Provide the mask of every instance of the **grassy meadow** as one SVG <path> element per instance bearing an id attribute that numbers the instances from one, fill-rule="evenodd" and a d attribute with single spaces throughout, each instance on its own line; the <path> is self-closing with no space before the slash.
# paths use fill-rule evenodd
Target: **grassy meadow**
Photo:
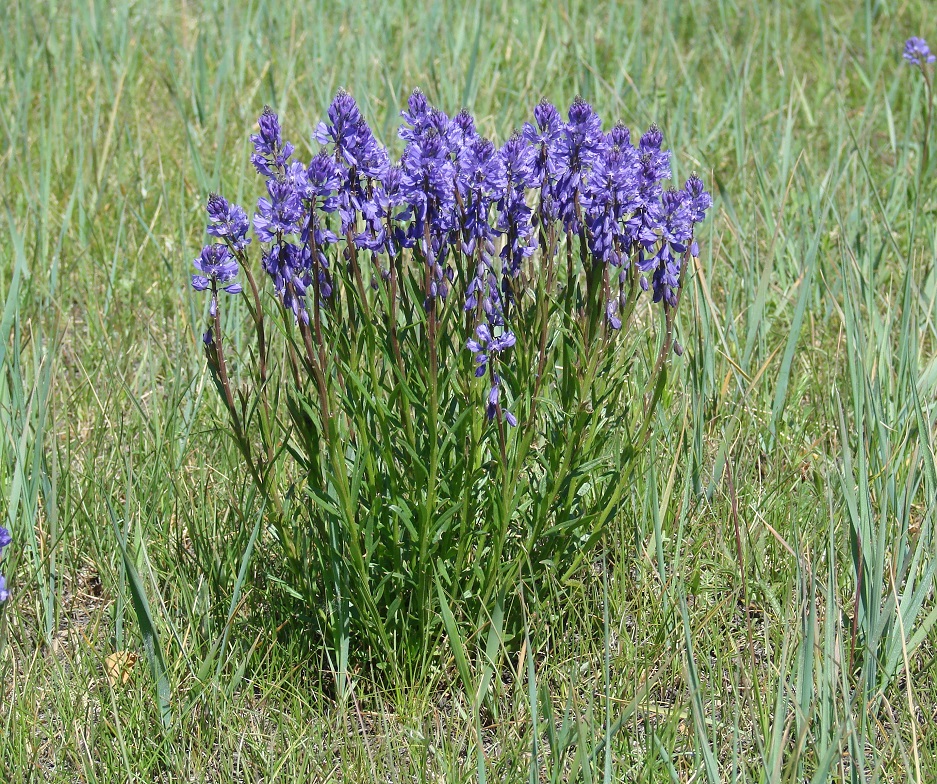
<path id="1" fill-rule="evenodd" d="M 510 2 L 285 2 L 281 0 L 8 0 L 0 11 L 0 517 L 14 538 L 0 565 L 12 595 L 0 611 L 0 781 L 7 782 L 521 782 L 927 782 L 937 777 L 937 475 L 934 452 L 937 414 L 937 155 L 924 156 L 925 81 L 900 58 L 905 38 L 920 34 L 937 44 L 937 24 L 930 3 L 702 0 Z M 360 668 L 343 697 L 278 571 L 278 555 L 211 385 L 201 344 L 208 303 L 188 286 L 192 260 L 205 240 L 204 199 L 214 189 L 250 207 L 263 187 L 249 163 L 249 136 L 265 103 L 275 108 L 305 158 L 313 151 L 310 134 L 339 86 L 353 93 L 380 140 L 399 153 L 398 112 L 417 85 L 445 112 L 471 108 L 483 133 L 503 142 L 544 95 L 562 108 L 581 93 L 607 122 L 661 126 L 679 183 L 697 170 L 714 196 L 677 324 L 682 345 L 646 458 L 604 542 L 569 581 L 550 586 L 552 612 L 531 619 L 524 645 L 503 655 L 479 634 L 465 663 L 443 638 L 430 676 L 416 682 L 377 680 Z"/>

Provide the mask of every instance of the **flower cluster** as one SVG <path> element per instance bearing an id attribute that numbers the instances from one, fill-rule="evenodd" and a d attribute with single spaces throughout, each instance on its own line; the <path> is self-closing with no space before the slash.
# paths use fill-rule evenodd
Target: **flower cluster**
<path id="1" fill-rule="evenodd" d="M 912 65 L 917 66 L 922 68 L 926 64 L 934 63 L 937 58 L 931 51 L 925 40 L 919 37 L 911 37 L 906 41 L 903 54 L 904 59 Z"/>
<path id="2" fill-rule="evenodd" d="M 221 242 L 204 246 L 193 263 L 197 271 L 191 278 L 193 288 L 198 291 L 211 290 L 210 313 L 213 320 L 218 312 L 218 289 L 222 288 L 227 294 L 239 294 L 243 287 L 234 281 L 238 272 L 238 265 L 235 255 L 243 253 L 252 240 L 246 236 L 249 230 L 249 222 L 245 211 L 239 206 L 230 204 L 224 197 L 213 193 L 209 197 L 206 207 L 209 220 L 206 233 L 221 240 Z M 209 328 L 204 337 L 205 343 L 211 345 L 213 329 Z"/>
<path id="3" fill-rule="evenodd" d="M 11 544 L 12 538 L 8 530 L 0 525 L 0 555 L 1 557 L 4 549 Z M 9 592 L 6 585 L 5 577 L 0 573 L 0 603 L 5 602 L 9 597 Z"/>
<path id="4" fill-rule="evenodd" d="M 432 320 L 456 286 L 473 332 L 465 347 L 475 355 L 476 377 L 488 377 L 487 417 L 515 425 L 516 418 L 501 406 L 502 376 L 498 368 L 515 342 L 516 316 L 540 271 L 532 258 L 540 244 L 541 263 L 558 252 L 558 243 L 579 244 L 588 274 L 602 273 L 601 305 L 608 329 L 622 329 L 621 311 L 634 291 L 653 289 L 653 301 L 668 310 L 677 306 L 687 258 L 698 253 L 693 231 L 713 202 L 695 174 L 680 189 L 665 189 L 663 181 L 671 179 L 670 151 L 663 148 L 662 131 L 653 125 L 633 144 L 631 130 L 619 123 L 606 132 L 596 111 L 582 98 L 575 98 L 564 119 L 556 107 L 544 100 L 533 109 L 533 120 L 498 147 L 480 134 L 471 115 L 465 109 L 451 118 L 416 90 L 408 99 L 398 137 L 406 144 L 398 164 L 394 164 L 369 127 L 352 95 L 340 90 L 311 139 L 320 149 L 307 164 L 294 158 L 295 146 L 284 140 L 279 117 L 266 107 L 254 133 L 252 163 L 266 181 L 266 195 L 258 201 L 253 220 L 254 234 L 262 246 L 261 268 L 270 276 L 278 299 L 300 324 L 309 324 L 310 300 L 316 309 L 328 306 L 334 283 L 329 256 L 355 264 L 358 252 L 369 252 L 376 272 L 371 286 L 380 286 L 406 249 L 421 268 L 423 305 Z M 214 316 L 219 287 L 232 294 L 241 290 L 232 280 L 246 257 L 248 221 L 244 210 L 213 194 L 208 203 L 209 233 L 220 241 L 203 249 L 192 284 L 198 290 L 211 289 Z M 923 42 L 909 43 L 905 56 L 933 59 Z M 343 240 L 346 246 L 341 257 L 328 249 Z"/>
<path id="5" fill-rule="evenodd" d="M 216 319 L 218 312 L 218 291 L 220 287 L 229 294 L 239 294 L 242 290 L 241 284 L 233 282 L 238 272 L 238 264 L 234 257 L 228 244 L 215 243 L 204 246 L 200 254 L 193 263 L 198 273 L 191 276 L 192 286 L 197 291 L 209 290 L 211 296 L 209 310 L 211 318 Z M 210 326 L 202 338 L 207 346 L 213 343 L 213 331 Z M 230 243 L 243 242 L 245 246 L 249 241 L 242 236 L 238 239 L 226 237 Z M 209 201 L 209 212 L 210 216 L 212 202 Z M 215 228 L 214 222 L 209 228 Z"/>

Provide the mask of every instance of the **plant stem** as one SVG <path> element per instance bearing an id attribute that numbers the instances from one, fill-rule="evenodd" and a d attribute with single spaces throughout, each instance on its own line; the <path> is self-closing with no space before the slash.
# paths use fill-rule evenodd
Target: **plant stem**
<path id="1" fill-rule="evenodd" d="M 925 126 L 924 135 L 922 143 L 922 150 L 919 182 L 922 180 L 928 169 L 929 155 L 929 141 L 933 110 L 933 97 L 931 81 L 927 70 L 924 66 L 920 68 L 923 75 L 925 83 L 925 101 L 926 105 L 925 114 Z"/>
<path id="2" fill-rule="evenodd" d="M 398 276 L 402 271 L 402 254 L 398 254 L 389 258 L 390 274 L 390 283 L 388 315 L 388 333 L 398 372 L 401 389 L 398 396 L 400 411 L 408 441 L 411 447 L 415 448 L 415 440 L 409 402 L 404 388 L 406 383 L 406 372 L 401 351 L 397 329 L 397 314 Z M 390 226 L 388 222 L 388 232 L 390 232 Z"/>

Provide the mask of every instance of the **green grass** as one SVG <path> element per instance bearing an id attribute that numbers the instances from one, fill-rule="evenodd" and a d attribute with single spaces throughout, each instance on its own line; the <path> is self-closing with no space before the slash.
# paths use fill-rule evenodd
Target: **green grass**
<path id="1" fill-rule="evenodd" d="M 14 597 L 0 614 L 0 780 L 7 781 L 544 781 L 928 781 L 937 767 L 934 450 L 937 385 L 935 165 L 919 177 L 923 83 L 899 58 L 908 35 L 937 36 L 929 4 L 665 2 L 653 3 L 326 3 L 12 2 L 0 6 L 0 508 L 15 539 L 2 564 Z M 337 702 L 327 664 L 309 645 L 277 574 L 276 549 L 260 518 L 198 348 L 205 303 L 187 288 L 191 262 L 203 240 L 203 200 L 212 188 L 251 203 L 260 185 L 247 163 L 248 133 L 264 102 L 281 112 L 290 138 L 305 140 L 339 85 L 352 91 L 383 141 L 395 146 L 396 113 L 414 85 L 447 111 L 470 106 L 484 131 L 503 140 L 542 95 L 564 105 L 580 92 L 610 121 L 662 125 L 677 179 L 699 170 L 716 196 L 678 327 L 684 346 L 648 462 L 603 549 L 568 584 L 554 585 L 553 615 L 531 618 L 522 654 L 487 665 L 486 640 L 469 640 L 464 663 L 445 648 L 427 682 L 378 688 L 356 672 L 350 697 Z M 137 657 L 124 683 L 107 678 L 107 657 L 126 650 Z M 484 699 L 466 693 L 465 682 L 483 684 Z"/>

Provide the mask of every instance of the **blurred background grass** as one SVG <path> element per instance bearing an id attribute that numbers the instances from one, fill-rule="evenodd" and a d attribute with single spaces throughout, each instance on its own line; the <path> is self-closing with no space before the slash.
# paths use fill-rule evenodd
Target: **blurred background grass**
<path id="1" fill-rule="evenodd" d="M 15 541 L 2 565 L 14 596 L 0 618 L 0 776 L 4 781 L 461 780 L 559 780 L 927 781 L 937 769 L 934 604 L 934 468 L 936 192 L 932 166 L 918 178 L 924 92 L 899 53 L 908 35 L 937 36 L 932 10 L 926 2 L 419 2 L 11 2 L 0 8 L 0 503 Z M 679 361 L 651 467 L 638 481 L 602 557 L 557 592 L 566 611 L 534 621 L 520 660 L 500 663 L 478 732 L 447 650 L 432 681 L 379 692 L 362 675 L 348 704 L 336 705 L 324 662 L 306 645 L 261 533 L 251 538 L 260 508 L 248 492 L 207 382 L 199 341 L 205 303 L 188 290 L 190 264 L 204 238 L 204 200 L 211 189 L 251 204 L 260 188 L 248 162 L 248 135 L 265 102 L 281 113 L 287 135 L 308 155 L 311 132 L 338 86 L 352 91 L 381 140 L 397 150 L 397 112 L 415 85 L 447 112 L 470 107 L 484 132 L 503 141 L 542 95 L 563 106 L 582 93 L 606 120 L 641 129 L 657 121 L 674 151 L 674 179 L 699 171 L 716 197 L 679 330 L 688 352 Z M 142 587 L 163 661 L 173 725 L 165 731 L 133 590 Z"/>

